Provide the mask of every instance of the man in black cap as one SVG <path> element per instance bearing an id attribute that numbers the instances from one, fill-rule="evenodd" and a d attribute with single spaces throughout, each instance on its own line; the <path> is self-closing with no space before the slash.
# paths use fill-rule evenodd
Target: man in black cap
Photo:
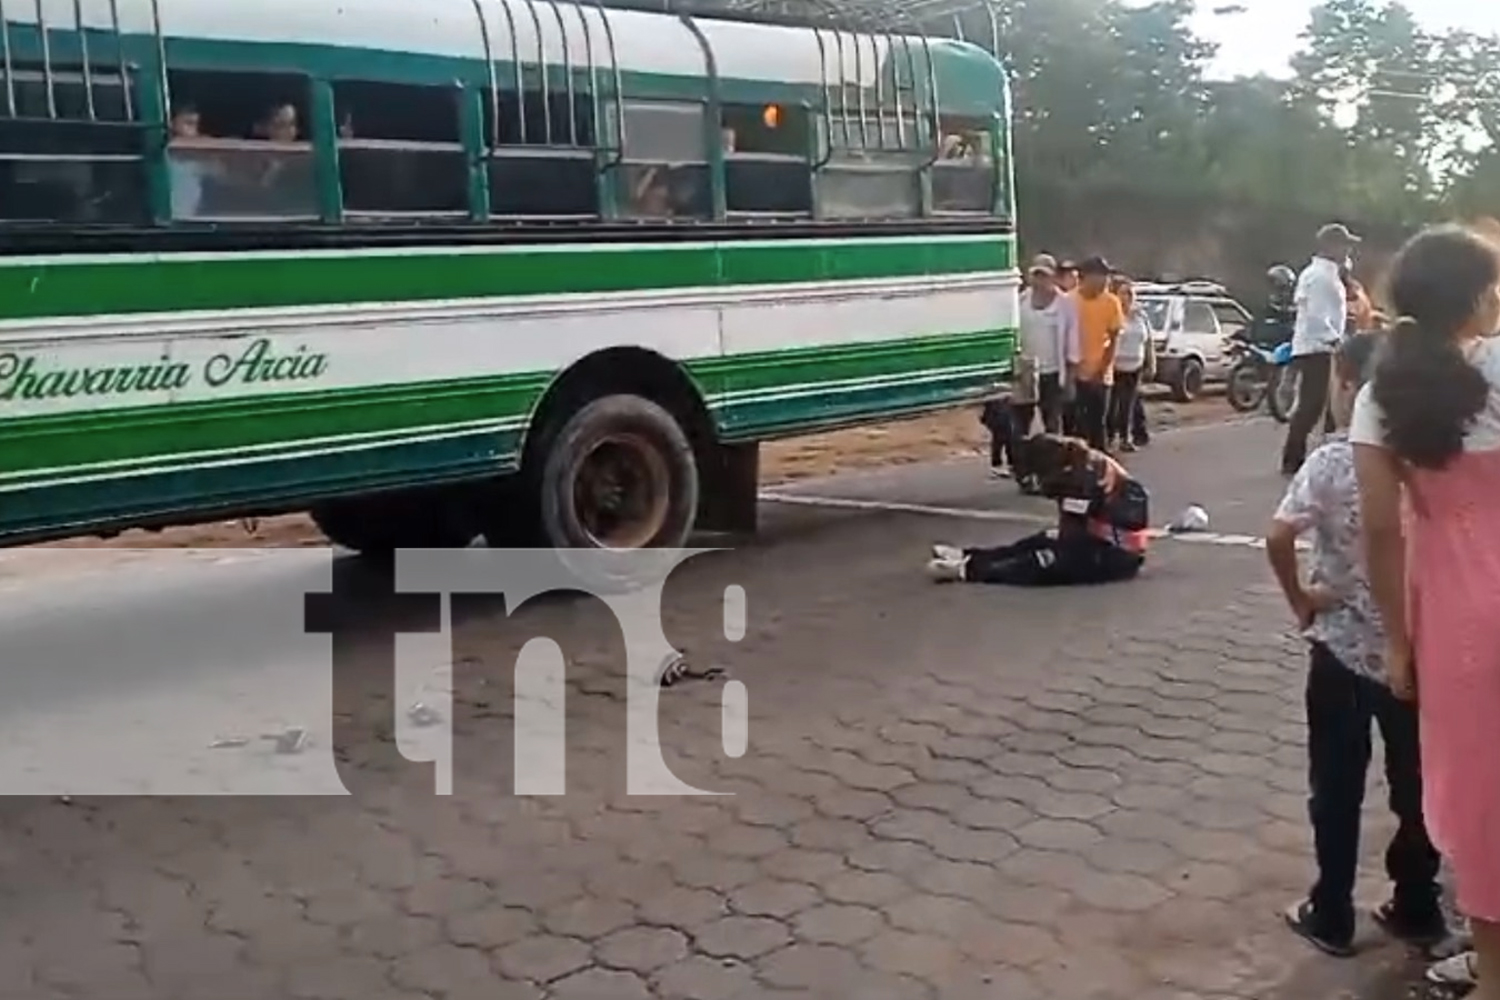
<path id="1" fill-rule="evenodd" d="M 1320 420 L 1329 422 L 1329 395 L 1333 356 L 1344 335 L 1349 314 L 1343 272 L 1360 240 L 1342 223 L 1330 223 L 1317 232 L 1314 256 L 1298 277 L 1294 295 L 1296 315 L 1292 341 L 1292 370 L 1297 378 L 1297 404 L 1290 418 L 1281 459 L 1281 469 L 1284 475 L 1295 475 L 1306 457 L 1308 438 Z"/>

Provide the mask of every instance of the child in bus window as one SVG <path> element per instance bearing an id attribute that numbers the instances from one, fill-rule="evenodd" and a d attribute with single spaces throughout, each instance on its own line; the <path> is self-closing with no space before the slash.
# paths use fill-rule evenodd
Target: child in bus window
<path id="1" fill-rule="evenodd" d="M 191 154 L 172 155 L 169 164 L 172 217 L 178 219 L 191 218 L 201 214 L 206 181 L 213 172 L 210 162 L 196 158 Z M 184 102 L 174 108 L 170 123 L 170 136 L 173 141 L 201 139 L 201 117 L 198 108 L 193 104 Z"/>
<path id="2" fill-rule="evenodd" d="M 294 143 L 298 141 L 299 133 L 298 111 L 291 103 L 282 103 L 271 107 L 256 128 L 256 137 L 275 143 Z"/>

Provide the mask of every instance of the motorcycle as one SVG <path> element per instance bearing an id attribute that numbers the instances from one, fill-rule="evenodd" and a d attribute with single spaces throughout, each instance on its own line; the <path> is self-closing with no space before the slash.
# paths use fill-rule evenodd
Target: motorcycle
<path id="1" fill-rule="evenodd" d="M 1230 353 L 1234 358 L 1227 376 L 1226 393 L 1229 403 L 1237 412 L 1248 413 L 1258 410 L 1268 397 L 1276 368 L 1273 361 L 1273 352 L 1254 343 L 1243 337 L 1234 337 L 1230 344 Z"/>
<path id="2" fill-rule="evenodd" d="M 1269 412 L 1275 420 L 1284 424 L 1288 422 L 1296 406 L 1298 382 L 1296 371 L 1291 367 L 1292 355 L 1292 345 L 1289 341 L 1278 346 L 1271 354 L 1271 370 L 1266 397 Z"/>

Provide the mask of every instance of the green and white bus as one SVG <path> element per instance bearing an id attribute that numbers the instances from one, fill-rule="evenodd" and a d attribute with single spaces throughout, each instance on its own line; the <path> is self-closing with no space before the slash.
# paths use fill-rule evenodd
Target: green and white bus
<path id="1" fill-rule="evenodd" d="M 1009 374 L 1018 297 L 1006 72 L 985 47 L 923 27 L 897 5 L 844 0 L 0 0 L 0 545 L 308 510 L 331 540 L 361 552 L 472 544 L 624 548 L 680 545 L 692 530 L 753 529 L 759 442 L 951 407 L 979 398 Z"/>

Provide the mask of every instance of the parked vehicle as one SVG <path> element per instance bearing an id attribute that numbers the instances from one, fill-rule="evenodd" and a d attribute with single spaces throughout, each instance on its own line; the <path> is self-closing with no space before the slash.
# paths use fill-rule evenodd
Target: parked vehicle
<path id="1" fill-rule="evenodd" d="M 1267 400 L 1274 373 L 1278 372 L 1274 360 L 1274 352 L 1241 337 L 1232 340 L 1230 350 L 1235 359 L 1227 376 L 1226 393 L 1230 405 L 1238 412 L 1249 413 L 1258 410 Z"/>
<path id="2" fill-rule="evenodd" d="M 1200 396 L 1205 385 L 1212 382 L 1225 382 L 1238 355 L 1230 346 L 1252 322 L 1251 314 L 1231 296 L 1222 285 L 1205 279 L 1176 283 L 1142 283 L 1137 285 L 1137 300 L 1145 310 L 1153 330 L 1157 360 L 1156 382 L 1170 387 L 1175 400 L 1188 403 Z"/>

